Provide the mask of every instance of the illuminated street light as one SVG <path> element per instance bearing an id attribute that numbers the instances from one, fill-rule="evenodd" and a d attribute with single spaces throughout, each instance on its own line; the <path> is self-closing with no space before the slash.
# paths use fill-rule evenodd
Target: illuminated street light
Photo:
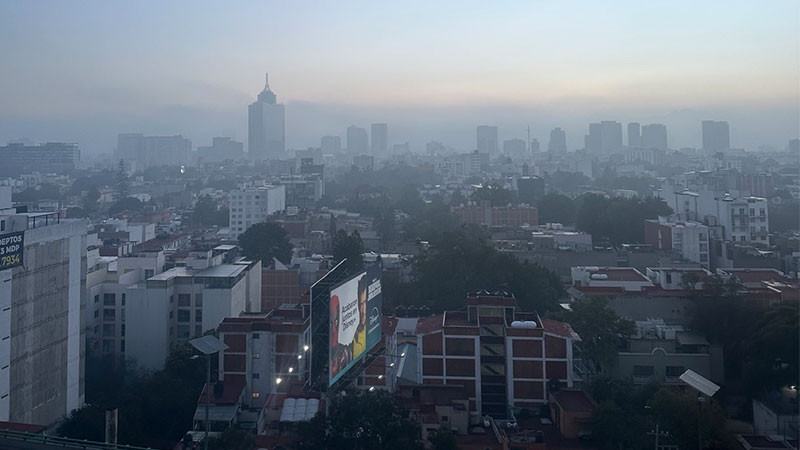
<path id="1" fill-rule="evenodd" d="M 294 369 L 293 367 L 289 367 L 288 371 L 289 373 L 293 373 Z"/>
<path id="2" fill-rule="evenodd" d="M 310 349 L 309 345 L 304 345 L 303 347 L 304 351 L 308 351 Z"/>
<path id="3" fill-rule="evenodd" d="M 279 377 L 275 379 L 276 383 L 277 384 L 279 385 L 283 380 L 282 379 L 282 378 Z"/>

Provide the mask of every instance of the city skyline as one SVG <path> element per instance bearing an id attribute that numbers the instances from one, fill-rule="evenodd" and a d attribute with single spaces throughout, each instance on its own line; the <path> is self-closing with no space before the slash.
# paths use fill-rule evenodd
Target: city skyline
<path id="1" fill-rule="evenodd" d="M 672 147 L 700 147 L 700 120 L 722 120 L 731 123 L 731 146 L 754 149 L 763 144 L 780 148 L 798 134 L 796 17 L 799 8 L 790 1 L 756 7 L 748 3 L 711 3 L 683 8 L 659 8 L 630 2 L 611 10 L 586 2 L 574 7 L 509 2 L 504 9 L 477 8 L 476 4 L 454 5 L 379 6 L 366 3 L 319 3 L 311 14 L 300 6 L 254 3 L 196 8 L 181 2 L 159 6 L 158 14 L 144 14 L 148 7 L 95 3 L 91 9 L 29 3 L 0 6 L 0 48 L 13 70 L 0 70 L 0 142 L 16 139 L 80 141 L 88 153 L 111 152 L 117 133 L 184 134 L 200 145 L 222 134 L 244 142 L 247 123 L 243 106 L 253 102 L 268 70 L 286 108 L 286 148 L 313 147 L 323 135 L 342 135 L 349 124 L 391 123 L 393 144 L 409 141 L 419 152 L 430 139 L 465 149 L 471 147 L 473 127 L 481 122 L 499 126 L 499 139 L 523 138 L 529 124 L 533 138 L 543 143 L 554 126 L 566 129 L 569 149 L 579 148 L 589 123 L 605 120 L 666 124 Z M 65 34 L 58 25 L 66 20 L 75 25 Z"/>

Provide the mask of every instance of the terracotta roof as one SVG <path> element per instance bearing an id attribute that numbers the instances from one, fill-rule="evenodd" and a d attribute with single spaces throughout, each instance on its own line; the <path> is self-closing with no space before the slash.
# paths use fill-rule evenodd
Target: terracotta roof
<path id="1" fill-rule="evenodd" d="M 591 271 L 592 274 L 605 274 L 608 278 L 601 280 L 595 280 L 598 281 L 639 281 L 646 282 L 650 280 L 647 277 L 635 269 L 630 267 L 624 267 L 620 268 L 616 267 L 605 267 L 595 271 Z"/>
<path id="2" fill-rule="evenodd" d="M 429 317 L 421 318 L 418 320 L 415 332 L 417 334 L 425 334 L 440 330 L 442 329 L 443 325 L 443 318 L 444 316 L 440 314 Z"/>
<path id="3" fill-rule="evenodd" d="M 246 381 L 244 376 L 228 375 L 226 379 L 222 383 L 222 391 L 218 397 L 214 391 L 214 385 L 205 385 L 197 404 L 205 404 L 207 396 L 210 394 L 212 403 L 216 405 L 236 404 L 240 396 L 246 385 Z"/>
<path id="4" fill-rule="evenodd" d="M 576 340 L 580 340 L 580 336 L 572 329 L 571 325 L 565 322 L 558 321 L 549 319 L 542 319 L 542 325 L 547 333 L 553 334 L 567 338 L 571 338 Z"/>
<path id="5" fill-rule="evenodd" d="M 23 423 L 13 422 L 0 421 L 0 429 L 5 430 L 14 431 L 18 431 L 32 433 L 41 433 L 47 428 L 46 426 L 30 424 Z"/>

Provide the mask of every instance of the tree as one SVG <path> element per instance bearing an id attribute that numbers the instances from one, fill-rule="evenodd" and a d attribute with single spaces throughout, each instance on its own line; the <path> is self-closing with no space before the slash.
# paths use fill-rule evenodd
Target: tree
<path id="1" fill-rule="evenodd" d="M 110 206 L 108 213 L 109 215 L 113 215 L 121 213 L 126 211 L 137 212 L 142 211 L 143 207 L 143 203 L 138 198 L 132 197 L 126 197 L 119 200 Z"/>
<path id="2" fill-rule="evenodd" d="M 372 392 L 361 390 L 354 390 L 344 394 L 331 397 L 328 416 L 324 417 L 321 413 L 310 421 L 302 423 L 298 426 L 298 435 L 302 437 L 294 443 L 297 450 L 307 450 L 323 448 L 334 450 L 389 450 L 422 449 L 419 424 L 409 417 L 409 412 L 398 397 L 385 391 Z"/>
<path id="3" fill-rule="evenodd" d="M 289 241 L 287 232 L 278 224 L 271 222 L 253 224 L 239 238 L 239 245 L 242 247 L 244 255 L 254 260 L 261 260 L 265 267 L 271 265 L 274 258 L 286 263 L 290 261 L 292 254 L 292 245 Z"/>
<path id="4" fill-rule="evenodd" d="M 579 345 L 579 351 L 584 358 L 592 361 L 600 369 L 613 363 L 619 350 L 626 340 L 634 331 L 634 325 L 631 321 L 618 317 L 610 307 L 608 297 L 588 297 L 571 304 L 571 310 L 558 313 L 555 316 L 569 323 L 572 327 L 581 337 L 581 341 Z"/>
<path id="5" fill-rule="evenodd" d="M 752 334 L 745 340 L 744 377 L 744 384 L 749 390 L 749 394 L 756 396 L 792 384 L 796 384 L 800 376 L 800 344 L 797 337 L 800 336 L 800 315 L 796 304 L 781 304 L 769 310 L 754 325 Z"/>
<path id="6" fill-rule="evenodd" d="M 431 444 L 434 450 L 457 450 L 458 447 L 455 435 L 450 429 L 437 429 L 430 433 L 429 432 L 428 440 Z"/>
<path id="7" fill-rule="evenodd" d="M 87 217 L 87 213 L 86 212 L 83 208 L 77 207 L 68 207 L 66 213 L 66 217 L 69 218 L 83 218 Z"/>
<path id="8" fill-rule="evenodd" d="M 387 243 L 395 239 L 396 235 L 395 227 L 396 225 L 396 219 L 394 210 L 387 208 L 383 208 L 374 219 L 374 223 L 376 231 L 380 235 L 384 250 L 387 246 Z"/>
<path id="9" fill-rule="evenodd" d="M 538 203 L 539 223 L 554 223 L 571 224 L 575 222 L 575 206 L 572 199 L 562 194 L 554 193 L 548 193 L 541 198 Z"/>
<path id="10" fill-rule="evenodd" d="M 478 226 L 463 226 L 454 230 L 444 232 L 431 243 L 431 248 L 416 257 L 412 266 L 412 281 L 409 291 L 414 293 L 410 298 L 418 302 L 417 306 L 425 304 L 437 310 L 448 310 L 462 308 L 467 293 L 481 290 L 510 292 L 514 294 L 521 309 L 528 311 L 547 311 L 557 307 L 557 302 L 563 293 L 563 288 L 557 275 L 542 266 L 520 262 L 511 255 L 500 252 L 488 244 L 486 232 Z"/>
<path id="11" fill-rule="evenodd" d="M 221 209 L 213 199 L 208 195 L 204 195 L 198 199 L 192 212 L 191 220 L 192 224 L 202 226 L 227 226 L 229 221 L 228 209 Z"/>
<path id="12" fill-rule="evenodd" d="M 644 242 L 644 229 L 643 222 L 647 219 L 651 219 L 670 214 L 672 210 L 663 200 L 655 198 L 640 199 L 636 198 L 630 199 L 619 197 L 609 199 L 602 195 L 588 194 L 577 198 L 578 206 L 576 220 L 576 224 L 578 228 L 591 234 L 594 241 L 608 241 L 614 244 Z"/>
<path id="13" fill-rule="evenodd" d="M 677 390 L 662 386 L 652 397 L 649 402 L 654 415 L 654 420 L 673 435 L 679 448 L 691 449 L 697 447 L 698 441 L 698 419 L 699 417 L 702 442 L 702 448 L 723 449 L 734 448 L 735 443 L 725 429 L 725 414 L 718 402 L 711 398 L 706 398 L 701 407 L 698 401 L 698 393 L 693 390 Z"/>
<path id="14" fill-rule="evenodd" d="M 128 197 L 130 193 L 130 188 L 126 164 L 124 160 L 120 159 L 117 166 L 116 173 L 116 187 L 117 199 L 118 201 L 124 199 Z"/>
<path id="15" fill-rule="evenodd" d="M 363 259 L 364 247 L 359 233 L 356 229 L 348 236 L 344 230 L 338 230 L 334 236 L 332 242 L 334 260 L 338 263 L 345 259 L 347 260 L 342 268 L 350 273 L 355 273 L 363 268 L 364 264 Z"/>
<path id="16" fill-rule="evenodd" d="M 253 433 L 247 430 L 230 427 L 215 438 L 210 438 L 209 443 L 209 449 L 214 450 L 252 450 L 254 447 L 255 441 Z"/>

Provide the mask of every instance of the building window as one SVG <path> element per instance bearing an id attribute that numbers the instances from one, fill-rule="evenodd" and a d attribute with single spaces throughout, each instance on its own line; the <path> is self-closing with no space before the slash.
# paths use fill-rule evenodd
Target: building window
<path id="1" fill-rule="evenodd" d="M 682 366 L 666 366 L 665 374 L 667 377 L 674 378 L 680 377 L 685 371 L 685 368 Z"/>
<path id="2" fill-rule="evenodd" d="M 124 322 L 125 322 L 126 315 L 126 311 L 125 308 L 122 308 L 121 311 L 121 321 Z"/>
<path id="3" fill-rule="evenodd" d="M 258 359 L 260 358 L 260 354 L 258 353 L 253 353 L 253 359 Z"/>
<path id="4" fill-rule="evenodd" d="M 113 309 L 104 309 L 103 312 L 103 317 L 104 321 L 114 321 L 116 318 L 116 311 Z"/>
<path id="5" fill-rule="evenodd" d="M 654 372 L 654 367 L 652 366 L 634 365 L 633 370 L 633 377 L 651 377 Z"/>
<path id="6" fill-rule="evenodd" d="M 178 322 L 189 322 L 190 320 L 190 311 L 188 310 L 180 309 L 182 310 L 178 310 L 178 319 L 177 317 Z"/>
<path id="7" fill-rule="evenodd" d="M 196 309 L 195 312 L 195 321 L 200 322 L 202 322 L 202 309 Z"/>
<path id="8" fill-rule="evenodd" d="M 121 340 L 120 345 L 120 352 L 124 353 L 125 351 L 125 340 Z"/>
<path id="9" fill-rule="evenodd" d="M 124 337 L 125 337 L 126 331 L 126 326 L 127 325 L 123 324 L 121 326 L 121 336 Z"/>
<path id="10" fill-rule="evenodd" d="M 103 327 L 103 337 L 115 337 L 116 332 L 114 324 L 104 324 Z"/>
<path id="11" fill-rule="evenodd" d="M 126 295 L 127 294 L 123 293 L 121 295 L 121 305 L 124 306 L 126 305 Z"/>
<path id="12" fill-rule="evenodd" d="M 154 276 L 154 270 L 152 269 L 145 269 L 145 278 L 148 279 Z"/>
<path id="13" fill-rule="evenodd" d="M 760 208 L 760 214 L 761 216 L 765 216 L 766 215 L 765 208 Z"/>
<path id="14" fill-rule="evenodd" d="M 259 373 L 253 373 L 252 376 L 253 379 L 259 379 L 260 377 Z"/>
<path id="15" fill-rule="evenodd" d="M 99 294 L 94 296 L 94 301 L 95 303 L 99 303 L 100 296 Z"/>
<path id="16" fill-rule="evenodd" d="M 253 333 L 252 335 L 253 339 L 258 339 L 260 338 L 260 334 L 258 333 Z"/>
<path id="17" fill-rule="evenodd" d="M 196 294 L 195 297 L 195 306 L 202 306 L 203 302 L 203 295 L 201 294 Z"/>
<path id="18" fill-rule="evenodd" d="M 754 208 L 750 208 L 749 212 L 750 216 L 754 216 L 755 214 L 755 210 Z"/>
<path id="19" fill-rule="evenodd" d="M 170 303 L 173 303 L 174 301 L 174 295 L 170 295 L 169 300 L 170 298 Z"/>
<path id="20" fill-rule="evenodd" d="M 94 318 L 99 318 L 99 310 L 95 310 L 94 313 Z"/>
<path id="21" fill-rule="evenodd" d="M 113 352 L 113 347 L 114 341 L 112 340 L 103 340 L 102 343 L 102 352 L 105 353 L 109 353 Z"/>
<path id="22" fill-rule="evenodd" d="M 115 294 L 111 293 L 105 293 L 103 297 L 103 302 L 105 306 L 115 306 L 116 304 L 116 298 Z"/>
<path id="23" fill-rule="evenodd" d="M 260 393 L 258 392 L 253 392 L 252 394 L 252 398 L 256 399 L 260 398 Z"/>
<path id="24" fill-rule="evenodd" d="M 666 282 L 667 284 L 671 284 L 672 282 L 672 275 L 671 273 L 667 273 L 666 276 Z"/>
<path id="25" fill-rule="evenodd" d="M 174 315 L 174 313 L 175 312 L 171 311 L 169 313 L 169 318 L 172 319 L 173 319 Z"/>
<path id="26" fill-rule="evenodd" d="M 181 307 L 187 307 L 191 306 L 190 304 L 191 300 L 191 296 L 188 294 L 179 294 L 178 297 L 178 306 Z"/>

